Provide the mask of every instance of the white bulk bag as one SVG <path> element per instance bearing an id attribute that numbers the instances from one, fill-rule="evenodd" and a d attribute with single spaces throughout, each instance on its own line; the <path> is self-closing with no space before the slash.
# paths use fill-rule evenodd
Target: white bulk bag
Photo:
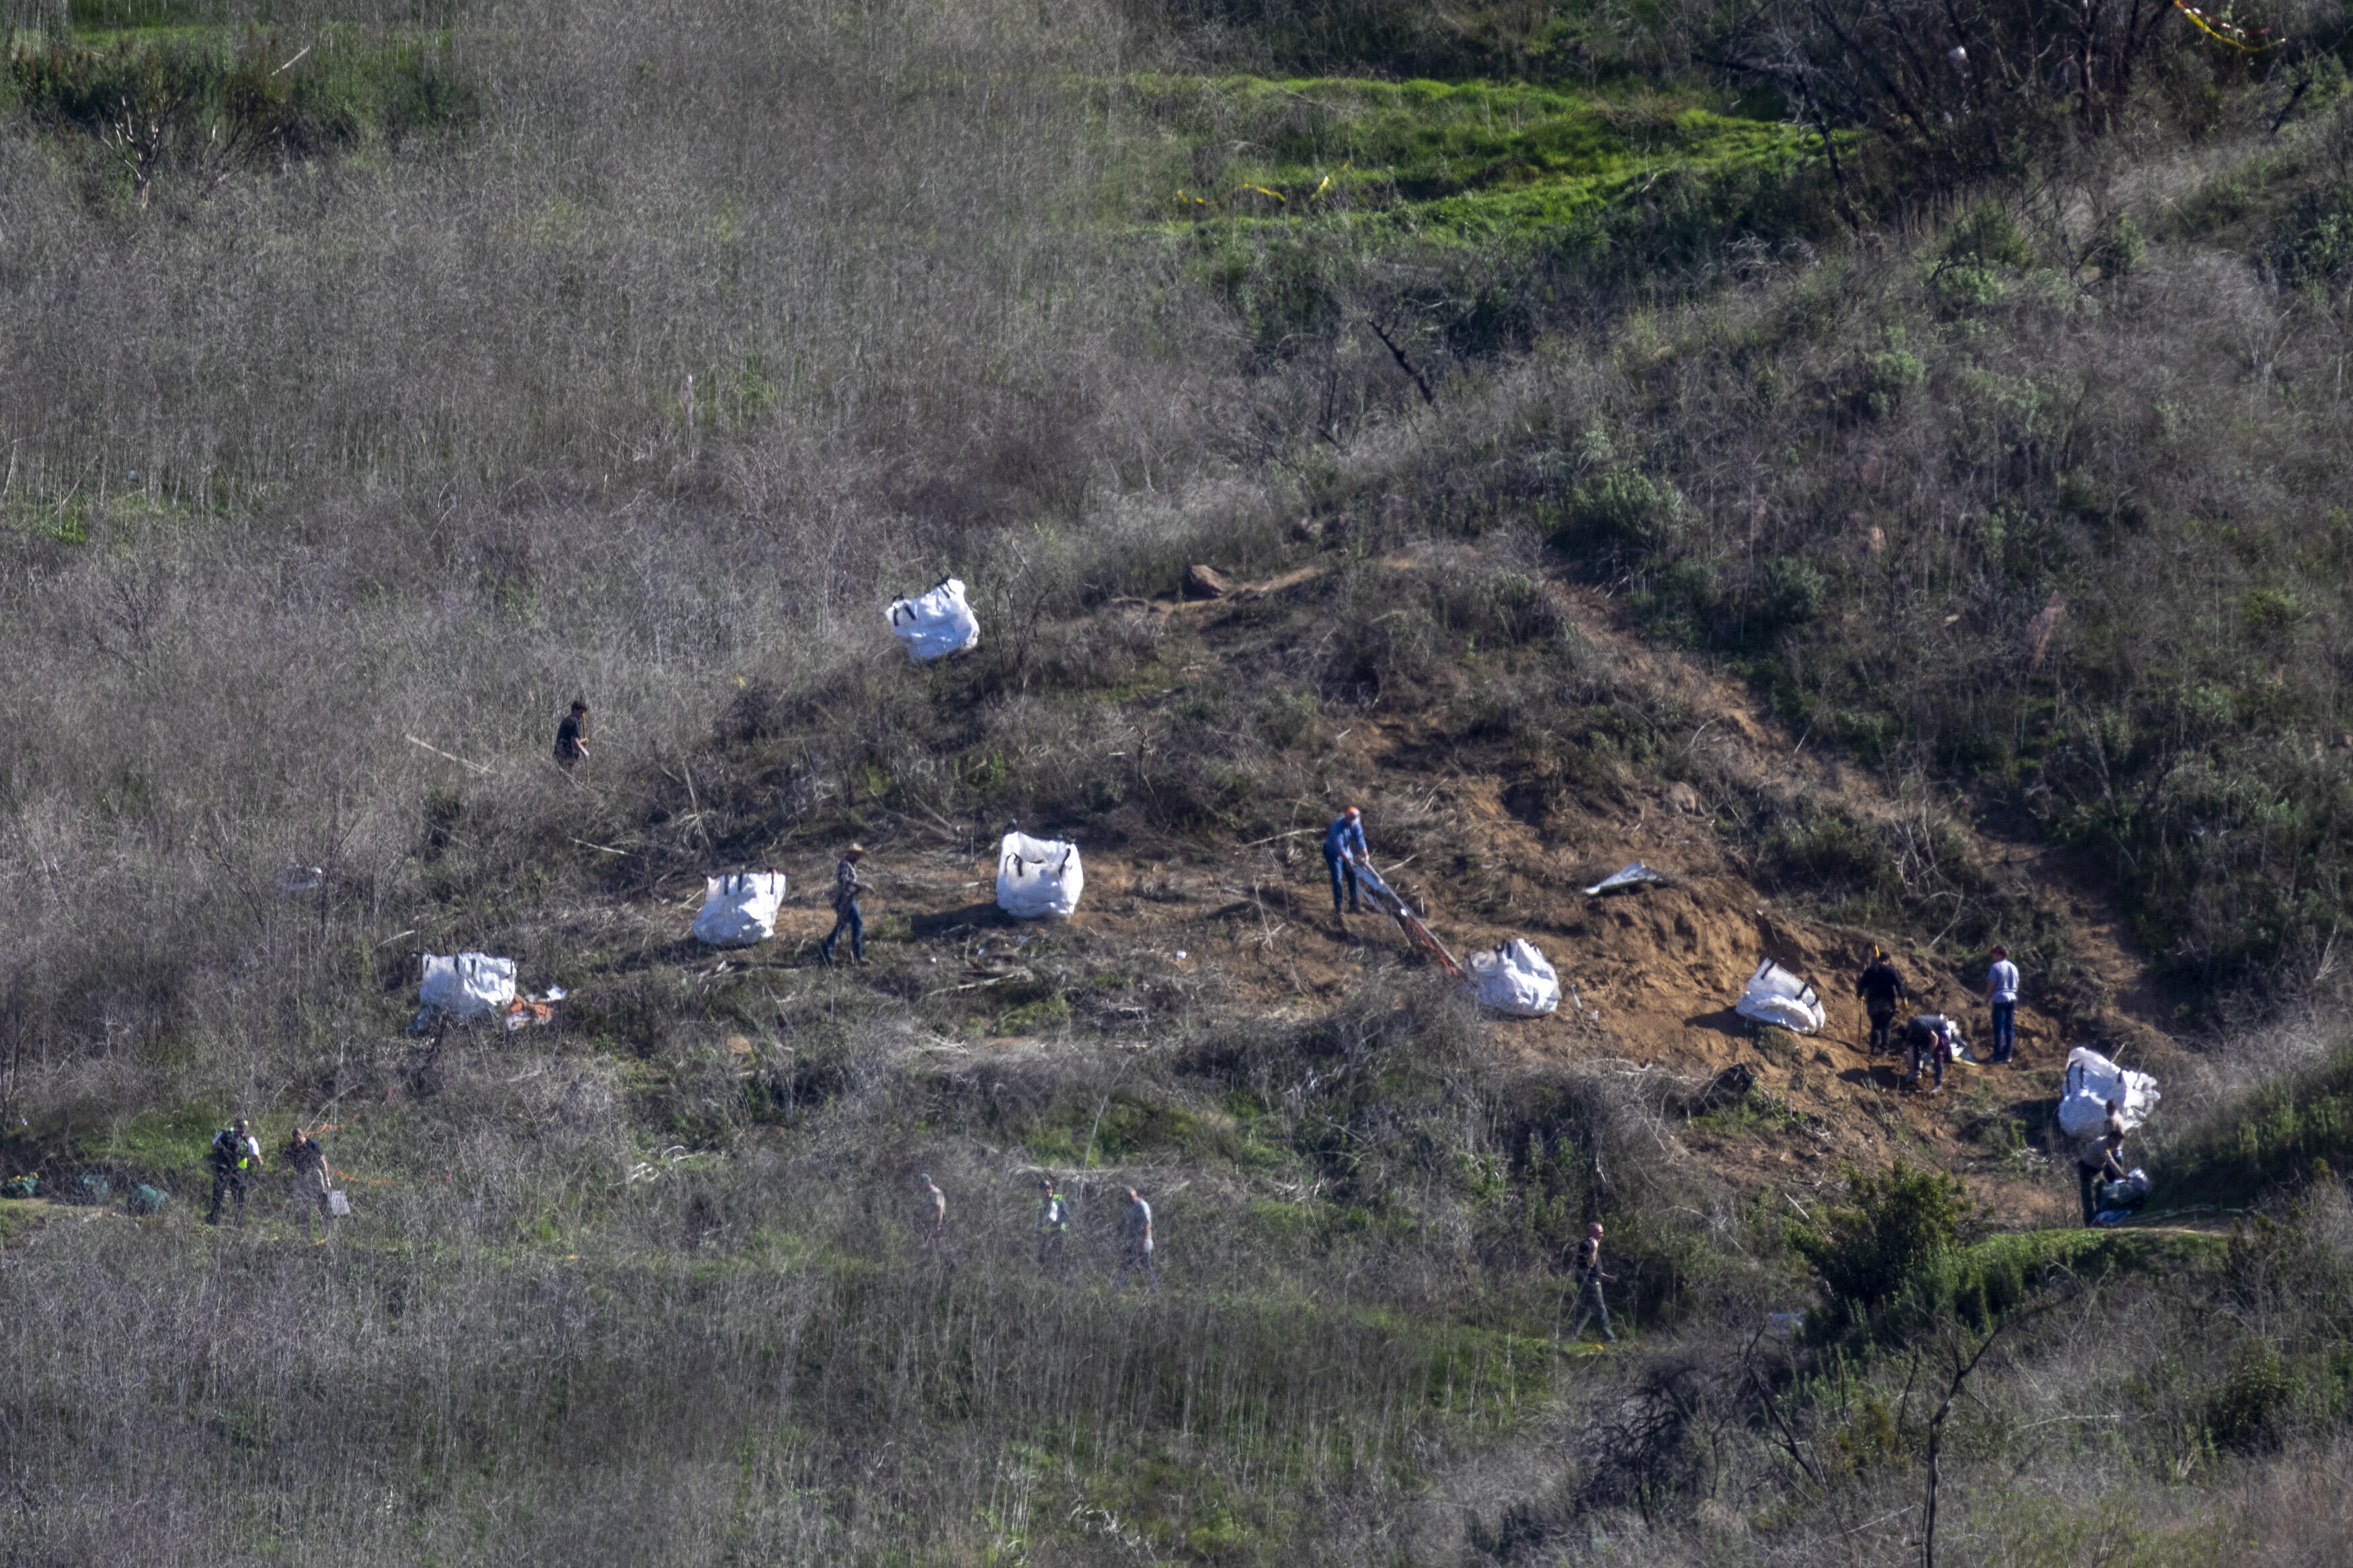
<path id="1" fill-rule="evenodd" d="M 1810 1034 L 1821 1028 L 1827 1019 L 1820 999 L 1812 987 L 1769 959 L 1761 962 L 1735 1008 L 1737 1014 L 1799 1034 Z"/>
<path id="2" fill-rule="evenodd" d="M 1493 951 L 1472 953 L 1468 961 L 1476 1000 L 1482 1005 L 1519 1017 L 1536 1017 L 1554 1012 L 1560 1003 L 1560 988 L 1555 970 L 1536 948 L 1525 940 L 1516 938 Z"/>
<path id="3" fill-rule="evenodd" d="M 782 872 L 759 872 L 706 878 L 706 898 L 691 929 L 695 938 L 706 945 L 725 948 L 751 946 L 773 935 L 778 908 L 786 892 L 787 878 Z"/>
<path id="4" fill-rule="evenodd" d="M 449 956 L 424 955 L 420 999 L 425 1007 L 463 1020 L 503 1010 L 516 996 L 516 963 L 474 952 Z"/>
<path id="5" fill-rule="evenodd" d="M 997 882 L 997 906 L 1018 918 L 1068 917 L 1075 910 L 1085 881 L 1077 846 L 1066 842 L 1036 839 L 1017 832 L 1008 832 L 1001 842 Z"/>
<path id="6" fill-rule="evenodd" d="M 2080 1046 L 2069 1053 L 2063 1092 L 2057 1113 L 2062 1130 L 2071 1138 L 2084 1142 L 2097 1140 L 2105 1131 L 2107 1103 L 2117 1100 L 2121 1119 L 2127 1131 L 2141 1125 L 2161 1097 L 2151 1076 L 2121 1068 L 2099 1053 Z"/>
<path id="7" fill-rule="evenodd" d="M 950 576 L 919 597 L 894 601 L 888 610 L 892 629 L 910 653 L 911 662 L 923 663 L 977 646 L 980 635 L 979 623 L 966 603 L 965 584 Z"/>

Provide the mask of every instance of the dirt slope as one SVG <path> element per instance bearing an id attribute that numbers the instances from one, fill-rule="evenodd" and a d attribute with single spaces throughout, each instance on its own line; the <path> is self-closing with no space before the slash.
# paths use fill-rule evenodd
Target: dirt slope
<path id="1" fill-rule="evenodd" d="M 1496 1041 L 1535 1058 L 1597 1058 L 1630 1073 L 1669 1075 L 1688 1093 L 1736 1065 L 1754 1073 L 1766 1113 L 1699 1119 L 1681 1129 L 1685 1148 L 1735 1182 L 1801 1192 L 1836 1180 L 1840 1164 L 1908 1156 L 1961 1168 L 2014 1224 L 2066 1215 L 2073 1188 L 2017 1146 L 2012 1122 L 2034 1139 L 2069 1047 L 2099 1039 L 2160 1070 L 2176 1048 L 2161 1026 L 2162 1005 L 2112 907 L 2047 849 L 1976 832 L 1974 859 L 2032 886 L 2064 918 L 2080 975 L 2063 1014 L 2021 1005 L 2016 1066 L 1952 1065 L 1942 1095 L 1899 1092 L 1891 1061 L 1867 1056 L 1867 1023 L 1851 984 L 1882 934 L 1839 926 L 1761 895 L 1715 822 L 1716 805 L 1681 784 L 1626 791 L 1622 810 L 1559 833 L 1496 775 L 1466 769 L 1410 717 L 1358 721 L 1330 741 L 1327 777 L 1348 780 L 1365 811 L 1376 858 L 1459 957 L 1523 934 L 1547 952 L 1571 997 L 1549 1018 L 1493 1023 Z M 1168 861 L 1090 853 L 1082 910 L 1050 937 L 1069 963 L 1155 975 L 1209 1008 L 1282 1016 L 1328 1006 L 1377 963 L 1420 963 L 1392 922 L 1368 915 L 1335 926 L 1314 829 Z M 869 870 L 880 885 L 868 918 L 905 917 L 915 942 L 877 943 L 873 980 L 904 988 L 985 990 L 1020 971 L 1025 934 L 993 909 L 993 831 L 976 824 L 913 824 Z M 1883 821 L 1930 809 L 1790 736 L 1744 686 L 1690 657 L 1650 647 L 1604 595 L 1556 584 L 1553 590 L 1581 632 L 1640 682 L 1698 720 L 1690 744 L 1749 787 L 1828 795 Z M 1765 956 L 1811 980 L 1829 1005 L 1830 1026 L 1814 1037 L 1759 1037 L 1731 1005 Z M 1922 1010 L 1952 1014 L 1983 1047 L 1986 1009 L 1945 954 L 1890 943 Z M 1215 658 L 1221 622 L 1314 574 L 1311 567 L 1208 603 L 1125 601 L 1103 613 L 1185 617 Z M 807 963 L 828 925 L 829 865 L 793 865 L 797 893 L 767 962 Z M 1444 872 L 1383 854 L 1384 833 L 1408 825 L 1459 857 Z M 1668 882 L 1595 898 L 1581 888 L 1637 858 L 1668 876 Z M 931 1047 L 980 1053 L 1051 1050 L 1051 1031 L 1035 1037 L 929 1041 Z M 635 910 L 648 923 L 683 925 L 694 901 Z"/>

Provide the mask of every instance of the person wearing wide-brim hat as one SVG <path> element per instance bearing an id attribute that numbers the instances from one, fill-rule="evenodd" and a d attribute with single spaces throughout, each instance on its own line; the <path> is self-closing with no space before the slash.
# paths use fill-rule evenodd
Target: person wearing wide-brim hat
<path id="1" fill-rule="evenodd" d="M 858 877 L 858 865 L 866 853 L 863 846 L 853 842 L 843 853 L 837 868 L 837 887 L 833 905 L 837 917 L 836 925 L 820 945 L 820 961 L 828 966 L 834 964 L 834 946 L 845 929 L 849 932 L 853 962 L 863 965 L 862 926 L 860 894 L 871 889 Z"/>

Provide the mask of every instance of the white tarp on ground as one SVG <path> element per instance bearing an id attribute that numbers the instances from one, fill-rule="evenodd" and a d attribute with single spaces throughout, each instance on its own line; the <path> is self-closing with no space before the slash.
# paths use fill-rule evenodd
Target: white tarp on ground
<path id="1" fill-rule="evenodd" d="M 1482 1005 L 1516 1016 L 1534 1017 L 1550 1014 L 1558 1007 L 1561 993 L 1556 973 L 1539 950 L 1525 940 L 1516 938 L 1497 949 L 1471 954 L 1469 967 L 1477 1000 Z"/>
<path id="2" fill-rule="evenodd" d="M 691 929 L 695 939 L 708 945 L 724 948 L 751 946 L 773 935 L 778 908 L 787 890 L 787 878 L 783 872 L 749 872 L 706 879 L 706 898 Z"/>
<path id="3" fill-rule="evenodd" d="M 966 603 L 965 584 L 950 576 L 917 598 L 894 601 L 889 610 L 891 627 L 909 652 L 912 662 L 922 663 L 976 647 L 981 633 L 978 621 Z"/>
<path id="4" fill-rule="evenodd" d="M 2125 1128 L 2128 1131 L 2140 1127 L 2161 1097 L 2153 1078 L 2144 1073 L 2123 1068 L 2095 1051 L 2079 1046 L 2069 1053 L 2063 1092 L 2057 1113 L 2062 1129 L 2070 1138 L 2082 1142 L 2098 1139 L 2104 1131 L 2108 1102 L 2116 1100 Z"/>
<path id="5" fill-rule="evenodd" d="M 1067 917 L 1076 910 L 1085 881 L 1077 846 L 1066 842 L 1037 839 L 1015 831 L 1007 833 L 1001 842 L 997 883 L 997 905 L 1018 918 Z"/>
<path id="6" fill-rule="evenodd" d="M 1823 1006 L 1815 989 L 1769 959 L 1761 962 L 1734 1009 L 1741 1016 L 1777 1026 L 1799 1034 L 1810 1034 L 1821 1028 L 1827 1019 Z"/>
<path id="7" fill-rule="evenodd" d="M 467 952 L 449 956 L 424 954 L 420 999 L 424 1006 L 462 1021 L 506 1009 L 516 997 L 516 966 L 514 961 L 477 952 Z"/>

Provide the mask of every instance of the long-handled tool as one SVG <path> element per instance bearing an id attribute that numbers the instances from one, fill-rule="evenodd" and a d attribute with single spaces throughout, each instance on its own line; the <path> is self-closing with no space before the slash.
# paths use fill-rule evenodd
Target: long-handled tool
<path id="1" fill-rule="evenodd" d="M 1373 868 L 1367 860 L 1356 859 L 1354 865 L 1359 886 L 1365 895 L 1396 920 L 1410 944 L 1419 948 L 1434 959 L 1448 975 L 1459 981 L 1467 978 L 1461 965 L 1402 899 Z"/>

